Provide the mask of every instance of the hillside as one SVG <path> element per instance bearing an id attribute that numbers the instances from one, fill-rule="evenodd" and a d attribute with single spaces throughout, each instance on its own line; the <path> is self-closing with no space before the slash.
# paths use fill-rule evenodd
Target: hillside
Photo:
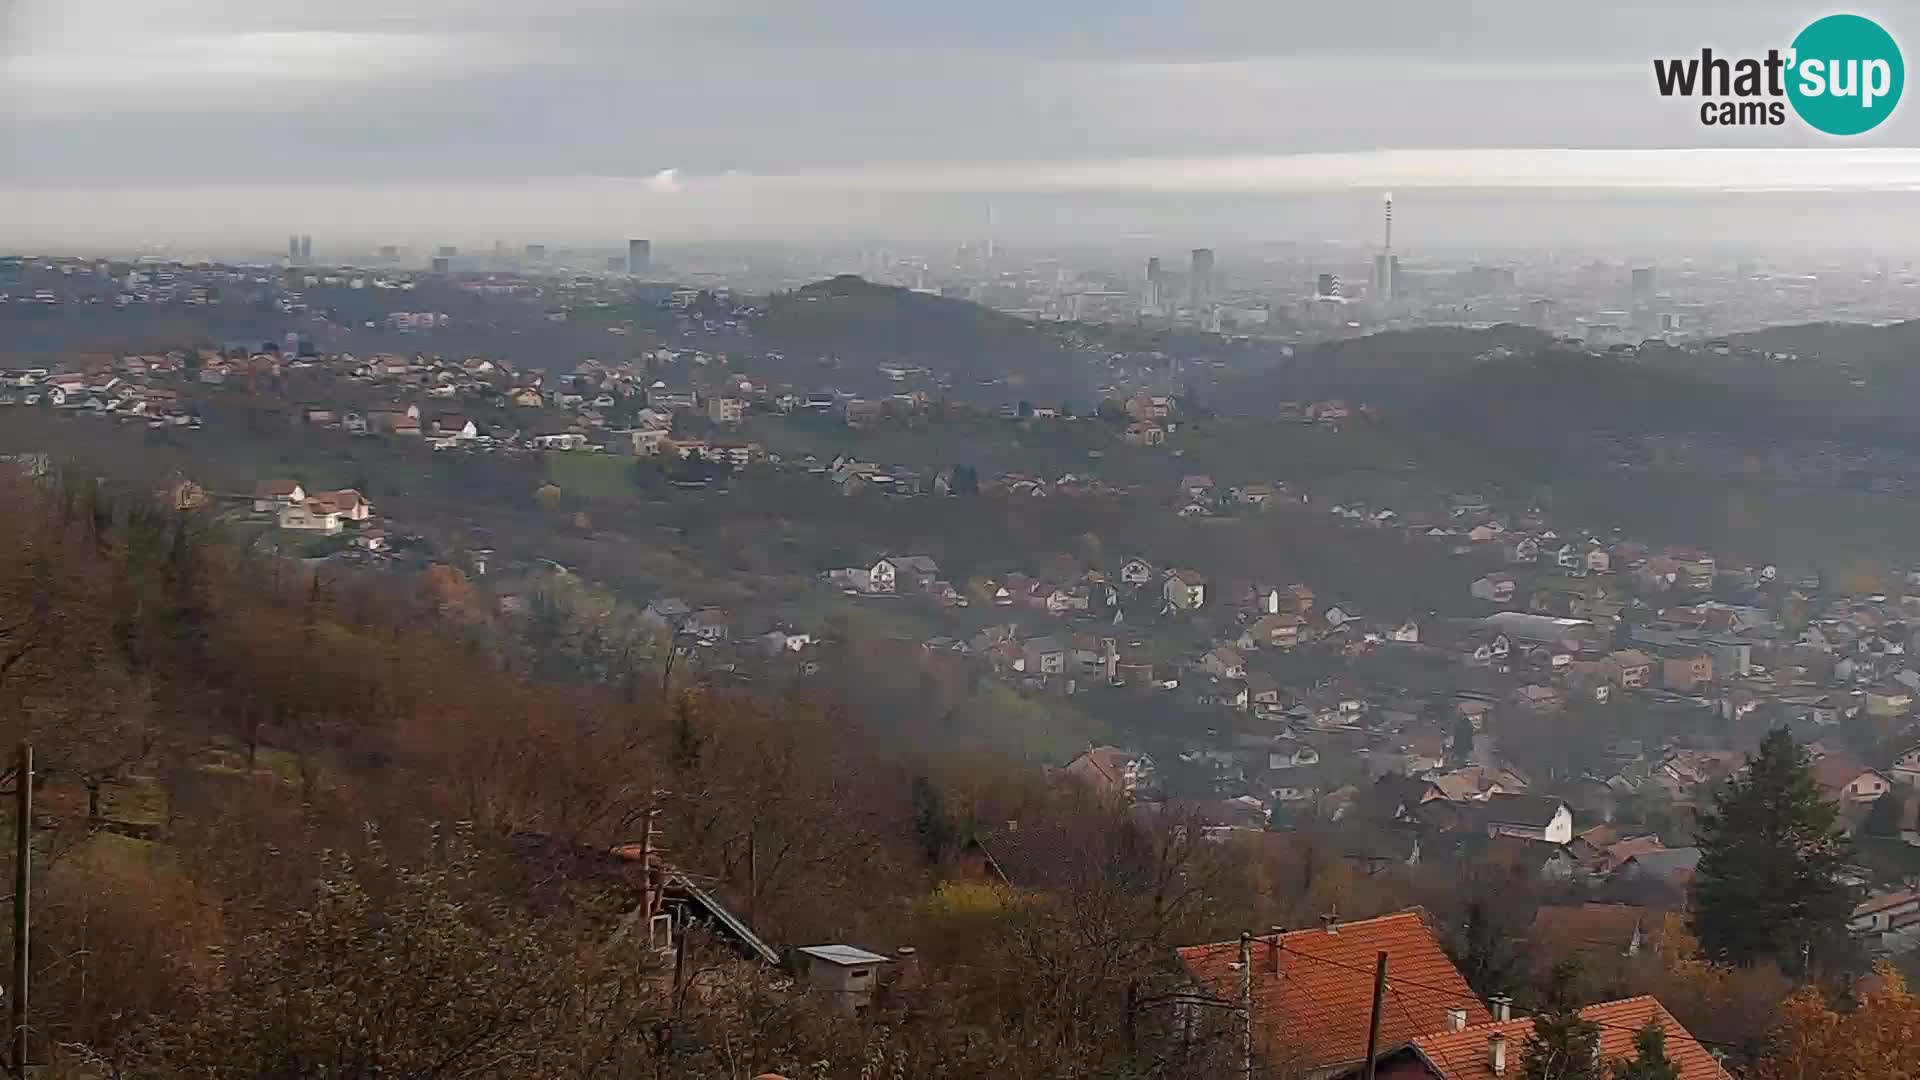
<path id="1" fill-rule="evenodd" d="M 752 322 L 755 335 L 765 347 L 797 357 L 837 357 L 854 379 L 873 378 L 876 364 L 928 368 L 938 380 L 951 381 L 954 395 L 966 397 L 982 383 L 1005 380 L 1005 392 L 985 395 L 999 400 L 1014 396 L 1049 402 L 1067 399 L 1087 404 L 1097 383 L 1087 363 L 1091 354 L 1074 348 L 1054 328 L 1026 322 L 972 303 L 871 283 L 846 274 L 769 298 L 765 314 Z"/>
<path id="2" fill-rule="evenodd" d="M 1342 399 L 1387 412 L 1404 410 L 1481 365 L 1489 352 L 1499 350 L 1529 352 L 1548 346 L 1551 336 L 1531 328 L 1505 324 L 1485 329 L 1442 327 L 1386 332 L 1304 348 L 1291 357 L 1277 358 L 1273 365 L 1224 380 L 1213 396 L 1235 412 L 1267 415 L 1279 402 Z"/>

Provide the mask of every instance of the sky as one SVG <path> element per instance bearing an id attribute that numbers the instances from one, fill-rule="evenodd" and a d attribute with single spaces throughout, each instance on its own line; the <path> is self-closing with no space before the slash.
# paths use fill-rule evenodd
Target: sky
<path id="1" fill-rule="evenodd" d="M 1801 127 L 1703 128 L 1693 104 L 1657 96 L 1650 61 L 1714 50 L 1740 56 L 1782 46 L 1825 9 L 1777 0 L 1653 2 L 1297 0 L 368 0 L 0 0 L 0 248 L 16 239 L 316 234 L 368 242 L 454 236 L 561 239 L 634 232 L 670 238 L 777 228 L 793 233 L 930 220 L 965 227 L 992 201 L 1004 227 L 1112 228 L 1135 208 L 1145 231 L 1215 228 L 1208 200 L 1257 210 L 1266 230 L 1363 219 L 1387 187 L 1415 202 L 1426 189 L 1496 210 L 1510 192 L 1558 192 L 1596 206 L 1597 193 L 1668 192 L 1684 203 L 1725 191 L 1920 191 L 1920 104 L 1909 103 L 1872 134 L 1838 141 Z M 1862 7 L 1905 42 L 1920 15 Z M 1462 213 L 1447 226 L 1459 234 L 1499 219 Z"/>

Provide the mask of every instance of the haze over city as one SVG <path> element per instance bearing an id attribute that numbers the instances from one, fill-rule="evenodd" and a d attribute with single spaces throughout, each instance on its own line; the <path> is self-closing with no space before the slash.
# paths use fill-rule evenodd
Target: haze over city
<path id="1" fill-rule="evenodd" d="M 1786 44 L 1807 16 L 1792 3 L 1613 6 L 1602 20 L 1570 4 L 1479 4 L 1471 21 L 1431 3 L 1257 4 L 1209 0 L 1171 12 L 1146 2 L 969 5 L 964 12 L 911 4 L 557 0 L 532 14 L 520 3 L 103 3 L 9 0 L 0 8 L 0 228 L 34 246 L 267 242 L 286 220 L 356 242 L 587 241 L 602 227 L 681 239 L 804 238 L 830 228 L 910 239 L 958 236 L 993 198 L 1009 238 L 1094 240 L 1142 232 L 1199 243 L 1228 225 L 1266 239 L 1333 241 L 1364 223 L 1373 191 L 1433 192 L 1441 206 L 1407 223 L 1407 242 L 1450 248 L 1508 248 L 1516 242 L 1760 245 L 1779 251 L 1907 242 L 1908 200 L 1705 198 L 1727 192 L 1905 192 L 1920 188 L 1919 116 L 1907 109 L 1867 136 L 1839 144 L 1806 128 L 1703 128 L 1688 105 L 1656 94 L 1650 61 L 1710 46 L 1729 54 Z M 1823 227 L 1796 228 L 1817 207 Z"/>

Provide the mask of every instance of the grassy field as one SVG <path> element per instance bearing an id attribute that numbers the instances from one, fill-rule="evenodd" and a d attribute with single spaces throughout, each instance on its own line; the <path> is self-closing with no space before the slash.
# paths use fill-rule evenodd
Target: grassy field
<path id="1" fill-rule="evenodd" d="M 630 497 L 634 494 L 635 487 L 632 477 L 636 459 L 622 455 L 554 452 L 542 456 L 548 480 L 560 487 L 565 495 L 593 499 Z"/>

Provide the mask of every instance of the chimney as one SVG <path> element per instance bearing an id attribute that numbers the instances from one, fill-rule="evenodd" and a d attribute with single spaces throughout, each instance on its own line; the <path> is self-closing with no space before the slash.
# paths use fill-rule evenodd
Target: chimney
<path id="1" fill-rule="evenodd" d="M 1449 1008 L 1446 1014 L 1445 1030 L 1449 1032 L 1457 1032 L 1463 1030 L 1466 1025 L 1467 1017 L 1467 1011 L 1463 1008 Z"/>
<path id="2" fill-rule="evenodd" d="M 1004 831 L 1010 833 L 1019 831 L 1019 823 L 1018 819 L 1007 819 L 1004 824 Z"/>
<path id="3" fill-rule="evenodd" d="M 1507 1063 L 1507 1040 L 1504 1034 L 1496 1032 L 1489 1036 L 1488 1043 L 1488 1065 L 1491 1072 L 1497 1076 L 1505 1075 Z"/>
<path id="4" fill-rule="evenodd" d="M 1269 930 L 1267 970 L 1269 974 L 1278 974 L 1280 969 L 1280 961 L 1282 928 L 1278 926 L 1270 926 Z"/>
<path id="5" fill-rule="evenodd" d="M 1340 932 L 1338 928 L 1339 922 L 1337 910 L 1321 917 L 1322 922 L 1326 933 L 1330 935 L 1336 935 Z"/>
<path id="6" fill-rule="evenodd" d="M 898 987 L 902 990 L 913 990 L 919 987 L 920 978 L 919 963 L 916 949 L 912 946 L 898 946 L 896 953 L 896 966 L 898 973 Z"/>
<path id="7" fill-rule="evenodd" d="M 1504 995 L 1499 995 L 1490 999 L 1491 1010 L 1493 1020 L 1497 1022 L 1507 1022 L 1511 1020 L 1511 998 Z"/>

